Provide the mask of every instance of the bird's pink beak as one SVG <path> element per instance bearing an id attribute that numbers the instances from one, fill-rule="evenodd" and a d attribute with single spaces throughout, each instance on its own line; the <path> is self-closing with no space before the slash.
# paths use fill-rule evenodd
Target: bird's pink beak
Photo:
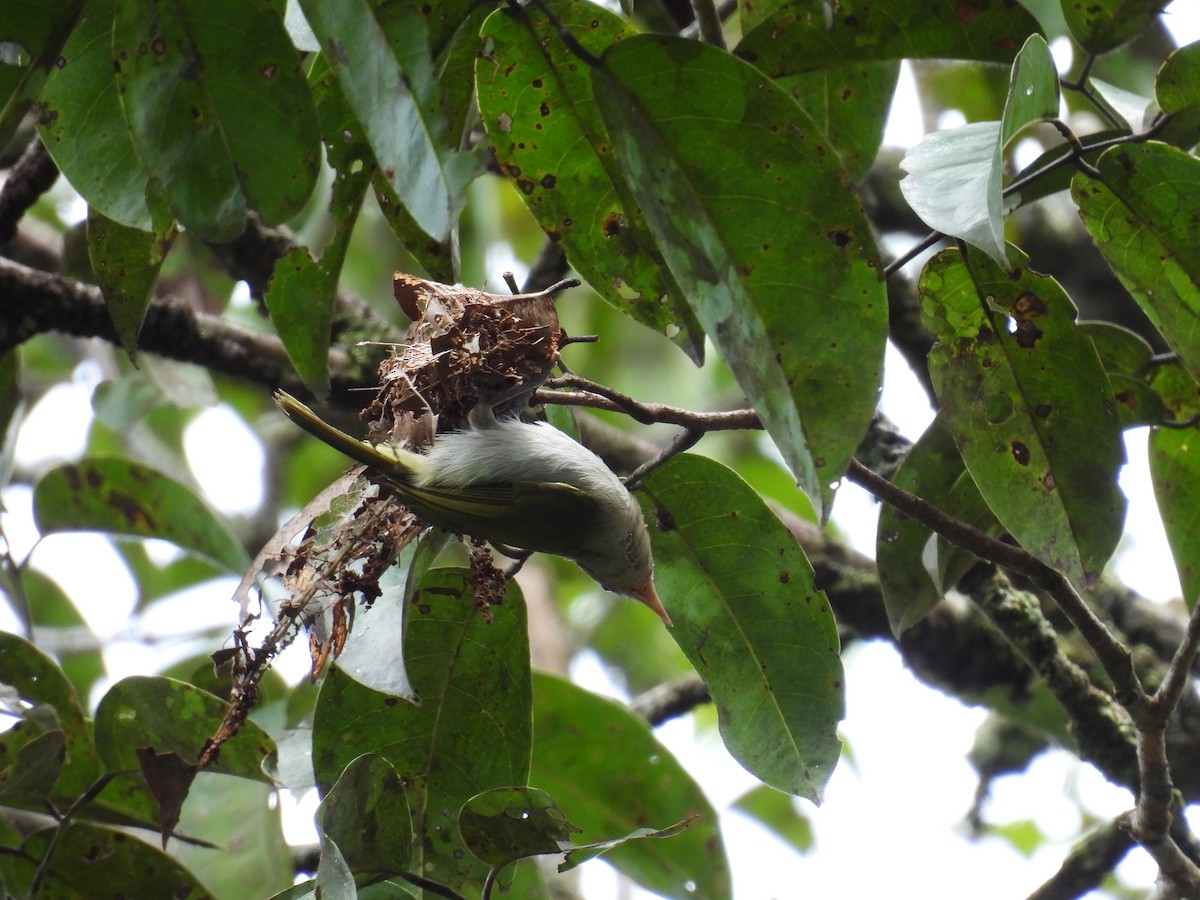
<path id="1" fill-rule="evenodd" d="M 633 591 L 632 595 L 658 615 L 667 627 L 673 627 L 673 624 L 657 595 L 652 581 L 648 581 L 644 586 Z"/>

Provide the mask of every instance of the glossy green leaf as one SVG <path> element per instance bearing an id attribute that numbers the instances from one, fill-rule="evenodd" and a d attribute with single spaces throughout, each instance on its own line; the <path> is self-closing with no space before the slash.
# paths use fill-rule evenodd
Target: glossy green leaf
<path id="1" fill-rule="evenodd" d="M 616 44 L 604 54 L 604 69 L 593 71 L 597 101 L 613 139 L 614 150 L 665 259 L 738 382 L 758 411 L 801 487 L 827 517 L 837 479 L 845 469 L 874 410 L 886 331 L 886 303 L 870 229 L 838 159 L 830 154 L 823 135 L 782 90 L 766 82 L 754 68 L 710 46 L 672 38 L 639 35 Z"/>
<path id="2" fill-rule="evenodd" d="M 1157 75 L 1155 87 L 1156 98 L 1161 109 L 1167 113 L 1177 113 L 1192 107 L 1200 106 L 1200 40 L 1179 48 L 1169 56 Z"/>
<path id="3" fill-rule="evenodd" d="M 836 626 L 826 598 L 813 586 L 813 569 L 792 535 L 749 486 L 728 468 L 700 456 L 682 455 L 652 473 L 645 484 L 647 520 L 651 522 L 658 590 L 676 624 L 671 633 L 707 684 L 718 713 L 721 734 L 732 755 L 752 773 L 775 788 L 819 802 L 842 749 L 836 726 L 844 714 L 844 686 Z"/>
<path id="4" fill-rule="evenodd" d="M 1162 520 L 1175 562 L 1185 602 L 1190 611 L 1200 600 L 1200 547 L 1195 539 L 1200 532 L 1200 436 L 1195 428 L 1179 429 L 1160 428 L 1151 431 L 1149 449 L 1150 471 Z"/>
<path id="5" fill-rule="evenodd" d="M 1125 457 L 1110 387 L 1092 342 L 1076 330 L 1074 305 L 1054 280 L 1028 271 L 1023 253 L 1010 247 L 1016 268 L 1008 274 L 987 258 L 973 253 L 966 265 L 958 251 L 943 251 L 927 265 L 920 282 L 923 323 L 939 339 L 930 355 L 930 371 L 943 416 L 967 467 L 992 511 L 1024 548 L 1079 583 L 1091 583 L 1099 575 L 1121 536 L 1125 504 L 1115 480 Z"/>
<path id="6" fill-rule="evenodd" d="M 40 95 L 38 130 L 56 165 L 90 206 L 104 216 L 127 227 L 152 232 L 155 223 L 146 196 L 149 177 L 138 156 L 126 122 L 117 86 L 112 47 L 116 0 L 89 0 L 61 53 L 61 61 L 50 73 Z"/>
<path id="7" fill-rule="evenodd" d="M 669 752 L 656 741 L 648 725 L 624 707 L 556 677 L 539 673 L 534 676 L 535 734 L 531 784 L 548 792 L 565 808 L 572 823 L 582 830 L 578 841 L 599 841 L 629 832 L 648 823 L 672 822 L 698 813 L 700 820 L 684 833 L 669 840 L 637 841 L 615 848 L 604 857 L 606 861 L 647 889 L 671 898 L 718 898 L 731 896 L 730 876 L 715 812 L 698 785 Z"/>
<path id="8" fill-rule="evenodd" d="M 1168 4 L 1169 0 L 1064 0 L 1062 7 L 1064 17 L 1072 35 L 1088 53 L 1097 54 L 1110 50 L 1131 39 L 1146 28 Z"/>
<path id="9" fill-rule="evenodd" d="M 327 791 L 353 758 L 374 751 L 390 762 L 404 782 L 413 820 L 414 854 L 410 869 L 456 888 L 483 880 L 487 868 L 470 856 L 457 833 L 457 812 L 466 799 L 488 788 L 527 783 L 531 737 L 529 653 L 524 604 L 517 588 L 510 582 L 504 603 L 489 608 L 490 623 L 476 606 L 466 572 L 441 568 L 428 573 L 411 605 L 405 640 L 408 674 L 420 697 L 420 706 L 363 687 L 335 666 L 326 676 L 317 704 L 313 729 L 313 764 L 319 785 Z"/>
<path id="10" fill-rule="evenodd" d="M 481 116 L 500 166 L 514 181 L 524 202 L 551 240 L 561 242 L 574 268 L 602 297 L 640 322 L 675 341 L 696 363 L 703 359 L 703 331 L 687 301 L 686 288 L 673 275 L 637 207 L 637 203 L 614 156 L 608 130 L 598 110 L 588 67 L 563 43 L 544 13 L 530 6 L 521 12 L 499 10 L 484 23 L 485 52 L 475 66 Z M 635 34 L 634 29 L 619 16 L 584 0 L 556 0 L 549 7 L 593 55 Z"/>
<path id="11" fill-rule="evenodd" d="M 536 855 L 560 853 L 571 841 L 571 836 L 581 831 L 568 821 L 565 814 L 549 794 L 535 787 L 492 788 L 469 799 L 460 810 L 459 828 L 467 846 L 476 857 L 493 867 L 501 867 L 519 858 Z"/>
<path id="12" fill-rule="evenodd" d="M 131 461 L 114 458 L 94 458 L 59 466 L 45 473 L 34 489 L 34 516 L 41 534 L 69 531 L 99 531 L 114 534 L 167 540 L 236 572 L 244 571 L 249 562 L 245 551 L 217 516 L 188 488 L 160 473 Z"/>
<path id="13" fill-rule="evenodd" d="M 1098 160 L 1102 182 L 1080 174 L 1072 182 L 1072 193 L 1086 227 L 1111 266 L 1193 376 L 1200 376 L 1200 259 L 1194 250 L 1200 245 L 1200 160 L 1180 150 L 1154 142 L 1110 148 Z"/>
<path id="14" fill-rule="evenodd" d="M 926 561 L 928 548 L 935 535 L 927 528 L 885 504 L 880 511 L 876 543 L 876 558 L 883 598 L 893 633 L 898 636 L 925 617 L 943 596 Z M 949 495 L 955 483 L 965 470 L 953 438 L 940 419 L 934 421 L 912 447 L 893 480 L 896 485 L 939 507 Z"/>
<path id="15" fill-rule="evenodd" d="M 793 0 L 776 5 L 774 10 L 762 17 L 742 18 L 746 33 L 735 52 L 774 78 L 796 73 L 860 63 L 917 58 L 944 58 L 1010 62 L 1029 34 L 1041 32 L 1036 19 L 1020 5 L 1013 3 L 928 4 L 925 0 L 892 0 L 886 4 L 865 0 L 842 0 L 833 8 L 819 0 Z"/>
<path id="16" fill-rule="evenodd" d="M 1153 367 L 1150 381 L 1153 391 L 1160 399 L 1166 410 L 1166 418 L 1168 422 L 1179 424 L 1190 422 L 1200 414 L 1200 382 L 1183 366 L 1176 362 L 1169 361 Z"/>
<path id="17" fill-rule="evenodd" d="M 102 772 L 93 741 L 92 731 L 73 687 L 57 664 L 33 645 L 15 635 L 0 631 L 0 684 L 9 685 L 29 706 L 21 729 L 12 728 L 0 733 L 0 758 L 14 758 L 21 748 L 42 733 L 58 731 L 64 734 L 67 760 L 57 785 L 58 794 L 68 797 L 77 796 L 89 788 Z"/>
<path id="18" fill-rule="evenodd" d="M 152 288 L 175 235 L 174 226 L 158 234 L 126 226 L 107 218 L 94 209 L 89 209 L 87 229 L 88 250 L 93 273 L 99 286 L 123 347 L 136 365 L 138 334 L 152 298 Z"/>
<path id="19" fill-rule="evenodd" d="M 323 836 L 333 841 L 350 871 L 356 873 L 377 873 L 403 871 L 413 851 L 412 823 L 402 781 L 393 766 L 379 754 L 368 753 L 352 761 L 323 799 L 317 813 L 317 825 Z"/>
<path id="20" fill-rule="evenodd" d="M 0 874 L 8 890 L 18 896 L 26 896 L 42 860 L 53 851 L 39 896 L 67 900 L 125 900 L 130 897 L 169 897 L 175 900 L 204 900 L 213 896 L 181 865 L 166 853 L 124 832 L 77 821 L 62 826 L 66 831 L 59 836 L 54 828 L 38 831 L 23 842 L 19 854 L 0 854 Z"/>
<path id="21" fill-rule="evenodd" d="M 1037 33 L 1027 39 L 1013 64 L 1007 97 L 1001 122 L 976 122 L 957 128 L 930 134 L 907 152 L 900 166 L 908 174 L 900 183 L 901 191 L 913 210 L 933 229 L 961 239 L 984 251 L 1001 265 L 1008 266 L 1002 219 L 1007 211 L 1003 194 L 1004 150 L 1024 128 L 1043 119 L 1056 117 L 1059 109 L 1058 78 L 1046 41 Z"/>
<path id="22" fill-rule="evenodd" d="M 228 703 L 187 683 L 164 677 L 134 676 L 119 681 L 102 698 L 95 714 L 96 747 L 108 772 L 140 769 L 137 749 L 151 747 L 157 754 L 174 753 L 188 763 L 194 762 L 209 737 L 215 733 L 229 707 Z M 275 752 L 272 739 L 253 722 L 246 721 L 237 735 L 222 745 L 220 754 L 206 771 L 271 783 L 262 770 L 263 761 Z"/>
<path id="23" fill-rule="evenodd" d="M 751 817 L 770 830 L 801 853 L 807 853 L 813 849 L 814 838 L 812 822 L 797 807 L 795 800 L 787 794 L 775 790 L 765 785 L 760 785 L 746 792 L 733 804 L 733 808 Z"/>
<path id="24" fill-rule="evenodd" d="M 180 222 L 208 240 L 231 240 L 243 232 L 247 210 L 256 209 L 267 223 L 280 223 L 301 210 L 314 187 L 320 163 L 317 121 L 297 50 L 290 41 L 276 6 L 264 0 L 175 0 L 151 5 L 138 0 L 118 0 L 112 47 L 116 65 L 116 87 L 142 164 Z M 231 21 L 245 34 L 253 34 L 253 40 L 230 40 Z"/>
<path id="25" fill-rule="evenodd" d="M 380 12 L 364 0 L 305 0 L 300 4 L 338 78 L 348 104 L 362 124 L 384 178 L 426 234 L 440 240 L 446 236 L 456 217 L 464 189 L 474 175 L 475 162 L 467 155 L 447 155 L 441 148 L 446 124 L 439 107 L 426 21 L 417 10 L 401 10 L 407 17 L 405 27 L 393 27 L 385 34 L 379 20 Z"/>

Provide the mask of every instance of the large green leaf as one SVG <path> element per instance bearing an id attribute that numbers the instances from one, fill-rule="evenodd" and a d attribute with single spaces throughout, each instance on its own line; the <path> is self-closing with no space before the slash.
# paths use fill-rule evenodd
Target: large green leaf
<path id="1" fill-rule="evenodd" d="M 749 486 L 728 468 L 700 456 L 682 455 L 652 473 L 645 484 L 647 518 L 658 526 L 651 529 L 659 591 L 676 624 L 671 633 L 707 684 L 718 713 L 721 734 L 732 755 L 753 774 L 774 787 L 819 802 L 841 752 L 836 726 L 844 714 L 844 688 L 836 624 L 825 597 L 813 586 L 813 569 L 792 535 Z"/>
<path id="2" fill-rule="evenodd" d="M 1121 535 L 1125 503 L 1115 481 L 1124 456 L 1111 389 L 1092 342 L 1075 327 L 1075 306 L 1054 280 L 1028 271 L 1024 254 L 1010 246 L 1016 267 L 1008 273 L 977 252 L 964 261 L 958 250 L 944 251 L 928 263 L 920 282 L 923 322 L 938 340 L 930 355 L 930 370 L 943 417 L 976 484 L 997 517 L 1024 548 L 1081 584 L 1097 579 Z"/>
<path id="3" fill-rule="evenodd" d="M 206 240 L 231 240 L 243 232 L 247 209 L 256 209 L 268 223 L 279 223 L 301 210 L 313 188 L 320 163 L 317 121 L 298 53 L 287 35 L 277 5 L 263 0 L 168 0 L 154 5 L 137 0 L 118 0 L 112 47 L 118 92 L 137 152 L 153 183 L 152 189 L 163 194 L 177 219 Z M 236 35 L 254 35 L 252 40 L 237 39 Z"/>
<path id="4" fill-rule="evenodd" d="M 747 32 L 735 51 L 774 78 L 801 72 L 859 63 L 918 58 L 949 58 L 1009 62 L 1029 35 L 1041 32 L 1036 19 L 1017 3 L 990 3 L 931 4 L 924 0 L 892 0 L 884 4 L 871 0 L 842 0 L 833 7 L 821 0 L 789 0 L 761 19 L 742 20 Z"/>
<path id="5" fill-rule="evenodd" d="M 333 841 L 337 854 L 351 873 L 385 873 L 405 870 L 413 849 L 413 837 L 410 811 L 405 799 L 404 784 L 391 764 L 378 754 L 370 753 L 353 760 L 321 802 L 316 819 L 322 841 Z M 318 871 L 318 883 L 324 873 Z"/>
<path id="6" fill-rule="evenodd" d="M 54 854 L 45 865 L 44 879 L 39 896 L 61 900 L 125 900 L 130 897 L 169 897 L 175 900 L 203 900 L 213 897 L 191 873 L 166 853 L 122 831 L 79 822 L 57 826 L 65 831 L 60 836 L 55 829 L 44 829 L 33 834 L 21 845 L 19 853 L 0 854 L 0 875 L 8 891 L 17 896 L 26 896 L 41 863 L 50 852 Z"/>
<path id="7" fill-rule="evenodd" d="M 244 571 L 249 561 L 245 551 L 217 516 L 188 488 L 160 473 L 134 462 L 116 458 L 93 458 L 59 466 L 45 473 L 34 489 L 34 516 L 41 534 L 69 531 L 100 531 L 114 534 L 167 540 L 236 572 Z"/>
<path id="8" fill-rule="evenodd" d="M 302 0 L 301 6 L 339 80 L 347 102 L 363 126 L 383 176 L 396 195 L 425 232 L 439 241 L 448 234 L 463 198 L 463 192 L 474 174 L 475 162 L 470 156 L 446 154 L 442 144 L 446 123 L 439 107 L 427 22 L 417 9 L 397 8 L 397 14 L 406 17 L 402 28 L 393 23 L 386 34 L 379 20 L 381 12 L 365 0 Z"/>
<path id="9" fill-rule="evenodd" d="M 148 175 L 137 155 L 124 115 L 116 81 L 112 48 L 116 0 L 90 0 L 61 52 L 61 64 L 52 68 L 40 96 L 38 127 L 46 147 L 63 174 L 93 209 L 122 225 L 148 232 L 154 228 L 154 218 L 147 203 Z"/>
<path id="10" fill-rule="evenodd" d="M 1154 488 L 1163 524 L 1174 558 L 1185 602 L 1190 611 L 1200 600 L 1200 547 L 1195 539 L 1200 532 L 1200 442 L 1195 428 L 1181 429 L 1158 428 L 1151 432 L 1149 459 Z"/>
<path id="11" fill-rule="evenodd" d="M 517 588 L 510 584 L 503 604 L 492 606 L 486 615 L 476 606 L 467 572 L 439 568 L 427 574 L 412 602 L 406 638 L 408 674 L 420 697 L 419 705 L 363 687 L 335 666 L 326 677 L 317 704 L 313 728 L 313 764 L 318 783 L 326 793 L 352 760 L 365 753 L 376 752 L 391 764 L 404 782 L 413 819 L 414 853 L 411 869 L 450 886 L 481 882 L 488 869 L 468 854 L 457 832 L 457 813 L 464 801 L 487 788 L 526 784 L 532 731 L 529 656 L 524 603 Z"/>
<path id="12" fill-rule="evenodd" d="M 134 676 L 121 680 L 105 694 L 96 710 L 95 729 L 97 750 L 108 772 L 139 769 L 138 749 L 151 747 L 158 753 L 174 753 L 187 762 L 194 762 L 207 741 L 216 731 L 230 706 L 225 701 L 188 683 L 165 677 Z M 220 753 L 207 771 L 271 783 L 262 768 L 263 761 L 275 752 L 274 742 L 260 727 L 247 720 L 237 735 L 222 745 Z"/>
<path id="13" fill-rule="evenodd" d="M 582 831 L 575 842 L 597 841 L 624 835 L 643 825 L 661 826 L 699 814 L 700 820 L 690 829 L 670 839 L 630 842 L 609 852 L 604 859 L 648 889 L 672 898 L 730 896 L 730 876 L 715 811 L 691 776 L 655 738 L 645 722 L 620 705 L 553 676 L 540 674 L 534 677 L 535 731 L 531 784 L 543 789 L 556 799 L 570 821 Z"/>
<path id="14" fill-rule="evenodd" d="M 1170 0 L 1064 0 L 1062 7 L 1064 17 L 1072 35 L 1088 53 L 1098 54 L 1114 48 L 1134 37 L 1149 25 L 1168 4 Z"/>
<path id="15" fill-rule="evenodd" d="M 1098 159 L 1100 181 L 1079 173 L 1072 182 L 1072 193 L 1086 227 L 1112 267 L 1192 375 L 1200 378 L 1200 258 L 1195 251 L 1200 244 L 1200 160 L 1180 150 L 1154 142 L 1110 148 Z"/>
<path id="16" fill-rule="evenodd" d="M 649 327 L 674 339 L 695 362 L 703 359 L 703 331 L 687 303 L 686 288 L 677 282 L 641 215 L 612 150 L 612 141 L 598 110 L 588 69 L 565 44 L 543 12 L 531 6 L 520 12 L 500 10 L 484 23 L 487 51 L 475 65 L 481 116 L 501 168 L 514 179 L 523 201 L 552 240 L 561 242 L 573 266 L 601 296 Z M 554 0 L 550 8 L 590 52 L 597 54 L 636 33 L 624 20 L 586 0 Z"/>
<path id="17" fill-rule="evenodd" d="M 593 70 L 597 101 L 613 139 L 614 150 L 671 272 L 686 291 L 703 325 L 761 417 L 802 488 L 827 516 L 837 479 L 844 471 L 875 408 L 886 332 L 886 303 L 870 229 L 841 165 L 814 124 L 781 89 L 763 81 L 760 71 L 713 47 L 675 38 L 639 35 L 616 44 L 604 54 L 604 68 Z"/>

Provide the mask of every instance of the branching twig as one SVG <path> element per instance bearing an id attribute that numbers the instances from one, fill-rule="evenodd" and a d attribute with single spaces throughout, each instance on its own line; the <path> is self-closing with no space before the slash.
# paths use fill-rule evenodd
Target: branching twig
<path id="1" fill-rule="evenodd" d="M 1089 834 L 1074 847 L 1056 874 L 1030 895 L 1028 900 L 1073 900 L 1098 887 L 1128 852 L 1134 843 L 1129 831 L 1129 813 L 1125 813 Z"/>
<path id="2" fill-rule="evenodd" d="M 40 137 L 35 136 L 9 173 L 0 190 L 0 243 L 5 243 L 15 236 L 20 221 L 26 212 L 57 180 L 59 172 Z"/>
<path id="3" fill-rule="evenodd" d="M 624 413 L 642 424 L 672 424 L 704 432 L 721 430 L 762 429 L 762 422 L 754 409 L 743 409 L 724 412 L 696 412 L 663 404 L 639 402 L 613 389 L 573 374 L 569 373 L 547 382 L 546 388 L 535 393 L 534 402 L 586 407 Z M 579 391 L 554 390 L 565 387 L 579 388 Z"/>

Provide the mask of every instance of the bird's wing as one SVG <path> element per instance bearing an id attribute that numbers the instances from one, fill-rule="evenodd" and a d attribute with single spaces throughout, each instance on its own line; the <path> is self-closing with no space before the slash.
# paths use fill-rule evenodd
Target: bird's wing
<path id="1" fill-rule="evenodd" d="M 399 484 L 395 486 L 408 505 L 426 521 L 446 528 L 517 548 L 572 556 L 587 539 L 592 524 L 598 518 L 599 505 L 596 499 L 585 491 L 565 483 L 516 482 L 511 484 L 479 485 L 453 488 Z"/>

